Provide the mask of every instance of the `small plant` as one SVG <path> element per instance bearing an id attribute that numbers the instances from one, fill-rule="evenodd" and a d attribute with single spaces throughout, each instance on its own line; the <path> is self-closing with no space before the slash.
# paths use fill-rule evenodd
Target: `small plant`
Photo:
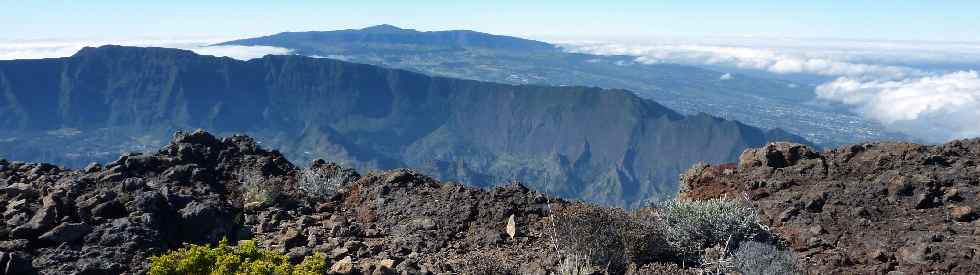
<path id="1" fill-rule="evenodd" d="M 149 275 L 221 275 L 225 274 L 248 275 L 304 275 L 325 274 L 328 269 L 325 257 L 319 254 L 312 256 L 306 257 L 302 263 L 296 265 L 290 264 L 286 256 L 266 249 L 258 248 L 253 241 L 241 241 L 237 247 L 228 246 L 228 239 L 223 239 L 215 248 L 204 245 L 191 245 L 157 256 L 151 257 Z"/>
<path id="2" fill-rule="evenodd" d="M 701 273 L 705 275 L 721 275 L 730 274 L 734 269 L 733 263 L 731 258 L 728 254 L 728 242 L 724 246 L 720 245 L 705 249 L 701 256 L 700 265 Z"/>
<path id="3" fill-rule="evenodd" d="M 352 169 L 344 168 L 332 163 L 327 164 L 315 164 L 311 167 L 303 170 L 298 180 L 300 189 L 310 196 L 322 199 L 327 199 L 341 191 L 351 183 L 359 179 L 360 176 Z"/>
<path id="4" fill-rule="evenodd" d="M 722 198 L 709 200 L 695 201 L 668 201 L 658 206 L 660 219 L 663 220 L 665 237 L 675 252 L 681 256 L 690 259 L 699 255 L 707 248 L 727 244 L 736 245 L 740 242 L 768 234 L 768 229 L 758 221 L 757 212 L 752 208 L 735 201 Z"/>
<path id="5" fill-rule="evenodd" d="M 240 188 L 242 192 L 243 205 L 247 208 L 252 208 L 274 204 L 276 200 L 281 194 L 281 185 L 273 183 L 258 172 L 253 172 L 243 169 L 235 174 L 241 183 Z"/>
<path id="6" fill-rule="evenodd" d="M 732 254 L 732 259 L 735 269 L 744 275 L 768 275 L 797 274 L 801 273 L 796 268 L 796 258 L 791 251 L 780 249 L 776 246 L 764 243 L 752 241 L 748 241 L 741 244 L 737 250 Z"/>
<path id="7" fill-rule="evenodd" d="M 591 271 L 584 274 L 596 271 L 619 273 L 624 272 L 630 262 L 646 262 L 657 248 L 666 245 L 659 235 L 655 225 L 656 220 L 639 218 L 637 213 L 629 213 L 621 209 L 600 207 L 584 204 L 572 204 L 557 209 L 552 213 L 551 238 L 553 247 L 562 259 L 561 269 L 566 270 Z"/>
<path id="8" fill-rule="evenodd" d="M 558 274 L 567 275 L 590 275 L 599 273 L 599 269 L 592 265 L 589 259 L 584 256 L 582 256 L 575 254 L 568 254 L 560 261 L 558 268 Z"/>

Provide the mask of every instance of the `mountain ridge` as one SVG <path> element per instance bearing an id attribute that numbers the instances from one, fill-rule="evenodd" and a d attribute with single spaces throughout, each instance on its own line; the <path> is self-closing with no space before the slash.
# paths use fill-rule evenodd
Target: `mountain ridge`
<path id="1" fill-rule="evenodd" d="M 0 135 L 21 138 L 16 142 L 0 142 L 0 148 L 11 158 L 34 160 L 44 156 L 80 155 L 77 167 L 85 165 L 93 151 L 109 157 L 108 149 L 81 150 L 75 146 L 137 143 L 136 148 L 156 148 L 162 140 L 174 130 L 204 128 L 221 134 L 246 133 L 259 137 L 300 162 L 320 157 L 364 170 L 414 167 L 443 179 L 458 180 L 483 187 L 515 180 L 532 183 L 534 188 L 551 194 L 617 205 L 635 205 L 655 197 L 668 197 L 675 192 L 677 175 L 695 161 L 733 162 L 743 149 L 775 140 L 805 141 L 780 131 L 763 131 L 743 124 L 703 115 L 685 116 L 624 90 L 603 90 L 598 88 L 510 85 L 428 76 L 412 72 L 333 60 L 294 56 L 269 56 L 248 61 L 202 56 L 183 50 L 109 46 L 85 49 L 70 58 L 0 63 L 0 110 L 13 115 L 0 119 Z"/>
<path id="2" fill-rule="evenodd" d="M 702 112 L 764 128 L 781 128 L 827 147 L 873 140 L 900 139 L 903 135 L 888 132 L 880 125 L 850 113 L 822 104 L 817 100 L 812 87 L 790 82 L 756 77 L 714 68 L 664 63 L 649 64 L 636 56 L 622 55 L 598 55 L 568 52 L 560 46 L 541 41 L 469 31 L 435 31 L 421 32 L 403 29 L 388 24 L 374 27 L 333 31 L 289 32 L 255 38 L 225 42 L 218 45 L 267 46 L 286 48 L 300 55 L 331 58 L 392 68 L 405 69 L 430 75 L 513 84 L 541 84 L 554 86 L 581 85 L 633 91 L 645 98 L 650 98 L 681 113 L 692 115 Z M 474 34 L 487 44 L 498 43 L 515 46 L 507 48 L 482 47 L 478 45 L 461 45 L 455 40 L 441 39 L 439 34 Z"/>
<path id="3" fill-rule="evenodd" d="M 472 47 L 498 49 L 523 50 L 555 50 L 555 46 L 547 43 L 510 36 L 498 35 L 467 30 L 421 31 L 400 28 L 392 25 L 383 24 L 359 29 L 352 29 L 329 31 L 284 32 L 266 36 L 229 41 L 213 44 L 217 46 L 230 45 L 261 45 L 280 40 L 288 40 L 299 41 L 305 39 L 310 39 L 321 43 L 344 42 L 356 41 L 366 43 L 417 44 L 444 47 Z M 298 49 L 304 51 L 307 49 Z"/>

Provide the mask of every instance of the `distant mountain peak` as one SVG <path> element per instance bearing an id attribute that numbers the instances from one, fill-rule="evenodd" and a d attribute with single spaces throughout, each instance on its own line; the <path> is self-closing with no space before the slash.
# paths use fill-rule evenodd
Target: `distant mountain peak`
<path id="1" fill-rule="evenodd" d="M 366 43 L 419 45 L 462 48 L 482 48 L 533 51 L 554 51 L 557 46 L 544 42 L 508 36 L 496 35 L 469 30 L 420 31 L 413 29 L 406 29 L 388 24 L 382 24 L 363 28 L 329 31 L 286 32 L 260 37 L 223 42 L 214 45 L 236 45 L 255 46 L 259 45 L 280 47 L 312 52 L 317 50 L 315 46 L 325 43 L 335 47 L 339 45 L 351 45 L 359 48 Z"/>
<path id="2" fill-rule="evenodd" d="M 360 29 L 361 31 L 370 32 L 394 32 L 411 31 L 415 31 L 411 29 L 406 29 L 400 28 L 396 26 L 388 24 L 381 24 Z"/>

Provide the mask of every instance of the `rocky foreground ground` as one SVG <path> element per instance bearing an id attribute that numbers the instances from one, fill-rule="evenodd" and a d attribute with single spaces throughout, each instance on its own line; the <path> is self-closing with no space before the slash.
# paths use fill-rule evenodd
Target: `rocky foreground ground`
<path id="1" fill-rule="evenodd" d="M 259 148 L 250 137 L 236 136 L 220 139 L 201 131 L 189 134 L 177 133 L 169 145 L 154 154 L 129 154 L 103 166 L 92 165 L 82 170 L 65 170 L 53 165 L 0 161 L 0 274 L 137 274 L 146 272 L 150 257 L 189 243 L 215 243 L 224 238 L 235 240 L 252 239 L 297 261 L 316 252 L 328 256 L 334 273 L 375 274 L 482 274 L 505 270 L 522 274 L 554 274 L 561 259 L 556 253 L 548 233 L 552 210 L 570 204 L 514 184 L 484 190 L 455 183 L 442 183 L 407 169 L 360 174 L 332 164 L 315 161 L 310 167 L 331 175 L 345 175 L 339 192 L 312 193 L 301 185 L 305 173 L 276 152 Z M 977 212 L 980 177 L 980 139 L 933 146 L 902 144 L 859 145 L 818 153 L 800 145 L 780 144 L 745 151 L 738 165 L 698 165 L 683 175 L 682 199 L 745 198 L 762 213 L 764 220 L 797 253 L 803 272 L 831 274 L 885 274 L 889 272 L 975 274 L 980 270 Z"/>
<path id="2" fill-rule="evenodd" d="M 823 274 L 980 274 L 980 225 L 977 221 L 980 190 L 980 138 L 932 146 L 900 143 L 854 145 L 819 153 L 800 145 L 778 143 L 744 152 L 738 164 L 712 166 L 702 165 L 691 169 L 683 179 L 681 196 L 691 199 L 703 199 L 730 196 L 746 196 L 755 208 L 759 209 L 770 226 L 788 241 L 810 273 Z"/>
<path id="3" fill-rule="evenodd" d="M 146 272 L 149 257 L 188 243 L 215 243 L 222 238 L 255 240 L 262 246 L 279 250 L 298 260 L 314 253 L 324 253 L 333 262 L 346 263 L 334 267 L 365 273 L 448 273 L 478 266 L 480 262 L 519 265 L 527 272 L 538 273 L 553 260 L 541 232 L 549 199 L 518 184 L 483 190 L 454 183 L 441 183 L 409 170 L 396 170 L 354 176 L 344 193 L 324 198 L 311 198 L 296 186 L 300 171 L 277 152 L 258 148 L 251 138 L 240 136 L 218 139 L 202 131 L 191 134 L 177 134 L 170 145 L 151 155 L 129 154 L 102 167 L 93 165 L 81 171 L 64 170 L 52 165 L 0 161 L 0 208 L 5 222 L 0 225 L 0 274 L 109 274 Z M 268 185 L 279 185 L 277 200 L 267 205 L 251 205 L 239 198 L 247 195 L 241 186 L 248 173 L 260 175 Z M 511 215 L 514 219 L 516 235 L 512 238 L 504 231 Z M 317 161 L 313 166 L 328 170 L 341 168 Z"/>

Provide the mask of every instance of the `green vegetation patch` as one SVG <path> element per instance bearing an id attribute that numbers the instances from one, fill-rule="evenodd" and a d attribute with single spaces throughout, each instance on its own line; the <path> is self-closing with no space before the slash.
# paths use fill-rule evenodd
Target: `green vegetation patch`
<path id="1" fill-rule="evenodd" d="M 248 275 L 282 275 L 287 274 L 302 275 L 325 274 L 328 269 L 325 257 L 319 254 L 305 258 L 303 262 L 295 265 L 290 263 L 285 255 L 266 249 L 258 248 L 254 241 L 241 241 L 238 246 L 230 246 L 226 238 L 214 247 L 203 245 L 191 245 L 151 258 L 150 275 L 221 275 L 225 274 Z"/>

